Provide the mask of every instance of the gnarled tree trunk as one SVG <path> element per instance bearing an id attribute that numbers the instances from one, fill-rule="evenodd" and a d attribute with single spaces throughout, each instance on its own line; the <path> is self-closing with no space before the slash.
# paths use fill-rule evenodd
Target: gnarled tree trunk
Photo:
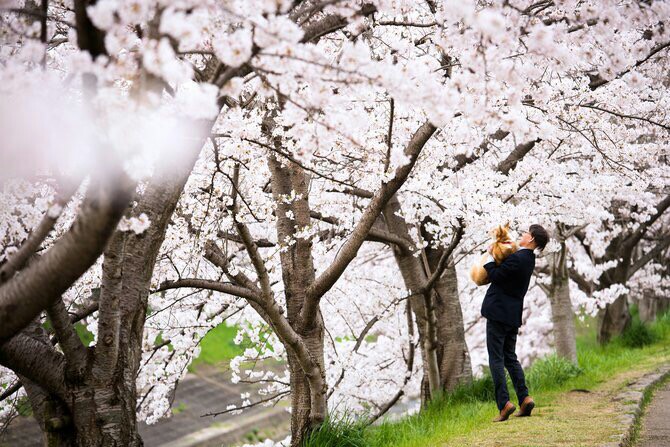
<path id="1" fill-rule="evenodd" d="M 569 290 L 569 277 L 567 267 L 567 248 L 565 240 L 561 240 L 561 250 L 551 256 L 551 281 L 550 286 L 544 290 L 548 295 L 551 306 L 555 347 L 557 355 L 577 364 L 576 338 L 574 316 Z"/>
<path id="2" fill-rule="evenodd" d="M 469 350 L 466 344 L 462 310 L 458 292 L 458 286 L 455 266 L 449 266 L 435 285 L 436 298 L 437 334 L 437 356 L 439 365 L 441 389 L 452 392 L 457 386 L 470 383 L 472 379 L 472 369 Z M 434 265 L 438 258 L 433 257 L 441 250 L 427 250 L 427 254 L 430 265 Z"/>
<path id="3" fill-rule="evenodd" d="M 654 321 L 657 317 L 659 315 L 670 309 L 670 298 L 657 295 L 654 290 L 650 289 L 651 290 L 645 290 L 642 298 L 637 301 L 640 319 L 642 322 L 647 323 Z"/>
<path id="4" fill-rule="evenodd" d="M 431 383 L 435 384 L 435 389 L 439 388 L 440 378 L 439 364 L 437 356 L 437 340 L 432 340 L 428 329 L 430 316 L 424 295 L 419 292 L 428 279 L 420 258 L 416 257 L 409 251 L 404 250 L 394 245 L 393 250 L 396 261 L 406 287 L 414 295 L 409 299 L 410 306 L 416 318 L 419 335 L 424 376 L 421 396 L 423 405 L 431 399 Z M 406 240 L 411 244 L 411 239 L 406 221 L 399 214 L 401 209 L 397 196 L 394 196 L 387 204 L 382 213 L 387 227 L 390 232 Z M 437 338 L 437 332 L 433 338 Z"/>
<path id="5" fill-rule="evenodd" d="M 614 337 L 623 333 L 630 325 L 632 318 L 630 312 L 628 301 L 628 295 L 626 294 L 619 297 L 613 302 L 600 311 L 598 315 L 598 343 L 603 344 L 608 342 Z"/>
<path id="6" fill-rule="evenodd" d="M 46 445 L 99 446 L 143 446 L 137 427 L 137 404 L 136 381 L 142 354 L 142 339 L 151 279 L 159 250 L 163 242 L 169 221 L 202 146 L 202 141 L 195 141 L 188 147 L 190 159 L 186 159 L 178 166 L 158 168 L 135 207 L 129 213 L 147 215 L 152 225 L 142 233 L 115 231 L 104 252 L 103 272 L 98 309 L 98 331 L 95 347 L 87 348 L 82 344 L 74 328 L 73 322 L 61 298 L 50 305 L 46 310 L 62 352 L 56 351 L 46 334 L 38 336 L 25 330 L 0 346 L 0 362 L 20 375 L 28 393 L 37 420 L 42 428 Z"/>
<path id="7" fill-rule="evenodd" d="M 598 314 L 597 319 L 598 323 L 597 334 L 597 339 L 600 344 L 606 344 L 614 337 L 622 334 L 630 325 L 632 320 L 628 300 L 628 295 L 624 294 L 615 299 L 612 303 L 606 305 Z M 615 284 L 620 284 L 625 285 L 629 277 L 629 266 L 632 248 L 625 244 L 611 244 L 608 248 L 608 253 L 616 250 L 616 254 L 624 259 L 615 267 L 601 274 L 599 288 L 605 289 Z M 613 253 L 610 258 L 616 258 Z"/>
<path id="8" fill-rule="evenodd" d="M 299 337 L 302 344 L 309 354 L 316 367 L 310 370 L 293 349 L 290 343 L 286 340 L 290 377 L 292 411 L 291 421 L 292 446 L 300 446 L 310 430 L 325 420 L 327 413 L 326 388 L 324 362 L 324 326 L 319 308 L 311 319 L 305 320 L 301 314 L 306 303 L 308 287 L 314 282 L 315 274 L 313 263 L 311 240 L 297 237 L 295 243 L 280 254 L 287 307 L 287 317 L 288 321 Z M 311 219 L 308 198 L 308 186 L 309 178 L 303 170 L 293 165 L 283 166 L 274 156 L 270 156 L 268 162 L 272 176 L 272 189 L 278 203 L 277 210 L 277 230 L 278 240 L 295 237 L 298 228 L 309 226 Z M 301 197 L 288 204 L 279 200 L 282 195 L 287 196 L 293 192 Z M 289 218 L 289 210 L 293 214 L 293 218 Z"/>

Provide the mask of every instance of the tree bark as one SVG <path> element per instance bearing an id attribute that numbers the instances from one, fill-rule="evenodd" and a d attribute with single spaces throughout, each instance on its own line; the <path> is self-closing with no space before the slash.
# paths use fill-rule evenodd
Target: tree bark
<path id="1" fill-rule="evenodd" d="M 643 323 L 649 323 L 655 321 L 658 315 L 663 313 L 670 308 L 670 299 L 662 296 L 658 296 L 653 289 L 645 290 L 644 296 L 637 301 L 640 319 Z"/>
<path id="2" fill-rule="evenodd" d="M 437 333 L 437 357 L 439 365 L 441 388 L 446 391 L 452 391 L 460 385 L 471 383 L 472 379 L 472 367 L 468 348 L 466 344 L 462 310 L 458 293 L 458 286 L 455 266 L 449 266 L 435 285 L 436 297 Z M 431 254 L 427 253 L 431 267 L 435 261 Z M 442 250 L 429 250 L 437 252 Z"/>
<path id="3" fill-rule="evenodd" d="M 47 337 L 41 340 L 22 332 L 0 346 L 0 363 L 23 375 L 22 384 L 31 383 L 28 393 L 48 445 L 101 446 L 143 446 L 137 427 L 136 408 L 137 404 L 136 379 L 141 360 L 143 331 L 151 280 L 155 263 L 171 217 L 202 146 L 202 140 L 186 148 L 189 158 L 177 166 L 163 166 L 158 168 L 132 212 L 147 215 L 152 224 L 142 234 L 114 231 L 104 252 L 103 273 L 99 303 L 99 329 L 95 347 L 87 349 L 80 344 L 68 315 L 60 300 L 48 306 L 48 314 L 64 354 L 57 352 Z"/>
<path id="4" fill-rule="evenodd" d="M 24 387 L 33 412 L 33 416 L 40 427 L 42 434 L 43 445 L 47 447 L 68 447 L 76 445 L 76 434 L 74 430 L 74 426 L 70 424 L 69 413 L 60 400 L 47 392 L 24 376 L 19 375 Z"/>
<path id="5" fill-rule="evenodd" d="M 630 312 L 628 301 L 628 295 L 626 294 L 618 297 L 613 303 L 607 305 L 598 314 L 598 318 L 597 339 L 600 344 L 606 344 L 614 337 L 622 334 L 630 325 L 632 318 Z M 606 259 L 615 259 L 619 256 L 622 260 L 613 268 L 606 271 L 601 275 L 599 283 L 599 289 L 603 290 L 615 284 L 620 284 L 625 285 L 629 277 L 629 270 L 633 249 L 633 245 L 629 244 L 626 239 L 617 238 L 608 247 L 606 254 Z"/>
<path id="6" fill-rule="evenodd" d="M 628 301 L 628 294 L 619 297 L 613 302 L 600 311 L 598 317 L 598 342 L 601 344 L 606 344 L 614 337 L 623 333 L 630 325 L 632 318 L 630 312 Z"/>
<path id="7" fill-rule="evenodd" d="M 555 347 L 557 355 L 577 364 L 576 339 L 574 317 L 569 291 L 569 283 L 566 277 L 558 279 L 550 296 L 550 300 L 552 311 L 552 322 L 554 326 L 554 333 Z"/>
<path id="8" fill-rule="evenodd" d="M 616 267 L 604 272 L 601 276 L 599 282 L 599 290 L 605 289 L 614 284 L 620 284 L 625 285 L 629 278 L 670 244 L 670 240 L 666 238 L 649 253 L 637 260 L 632 259 L 635 249 L 653 224 L 661 217 L 670 206 L 670 195 L 666 195 L 656 206 L 656 212 L 647 220 L 639 224 L 635 230 L 627 234 L 620 235 L 613 240 L 607 248 L 605 255 L 601 261 L 614 260 L 619 260 Z M 629 327 L 632 320 L 628 302 L 628 296 L 624 295 L 616 299 L 613 303 L 609 304 L 598 315 L 598 343 L 606 343 Z"/>
<path id="9" fill-rule="evenodd" d="M 291 433 L 292 439 L 291 446 L 296 447 L 301 446 L 305 438 L 314 427 L 323 422 L 327 413 L 327 402 L 325 396 L 325 379 L 320 389 L 313 390 L 315 383 L 311 383 L 300 361 L 295 354 L 288 352 L 288 359 L 290 376 L 291 396 Z M 324 371 L 324 335 L 322 322 L 313 329 L 311 334 L 303 335 L 302 338 L 313 358 L 318 362 L 320 371 Z"/>
<path id="10" fill-rule="evenodd" d="M 430 317 L 423 294 L 419 292 L 428 279 L 420 258 L 413 255 L 411 251 L 402 250 L 397 246 L 393 246 L 393 252 L 406 288 L 414 295 L 408 301 L 417 321 L 424 375 L 421 397 L 423 404 L 427 403 L 432 395 L 431 390 L 439 390 L 440 374 L 437 352 L 437 340 L 432 340 L 428 328 Z M 383 217 L 390 232 L 406 240 L 411 244 L 411 239 L 406 221 L 399 214 L 401 210 L 398 198 L 395 194 L 386 205 L 383 211 Z"/>
<path id="11" fill-rule="evenodd" d="M 567 266 L 567 247 L 565 241 L 562 239 L 560 251 L 552 255 L 551 274 L 551 283 L 547 294 L 551 305 L 555 347 L 557 355 L 570 361 L 577 364 L 576 338 L 574 316 L 569 290 L 569 278 Z"/>
<path id="12" fill-rule="evenodd" d="M 292 409 L 291 422 L 292 446 L 300 446 L 310 431 L 324 421 L 327 414 L 327 409 L 324 355 L 324 326 L 320 310 L 317 303 L 314 313 L 310 312 L 308 318 L 304 317 L 303 309 L 306 304 L 308 287 L 314 282 L 315 276 L 312 254 L 312 244 L 310 239 L 297 238 L 295 242 L 280 253 L 287 308 L 287 319 L 291 327 L 299 337 L 299 341 L 306 349 L 311 361 L 312 365 L 306 364 L 305 359 L 299 356 L 291 342 L 279 334 L 287 348 L 287 354 L 289 365 Z M 308 184 L 309 178 L 302 169 L 292 164 L 284 166 L 271 154 L 268 159 L 272 178 L 272 190 L 277 204 L 277 234 L 280 241 L 295 237 L 297 230 L 310 225 L 311 219 L 308 198 Z M 301 197 L 289 203 L 280 200 L 280 196 L 289 195 L 292 191 Z M 289 210 L 294 217 L 289 217 Z"/>

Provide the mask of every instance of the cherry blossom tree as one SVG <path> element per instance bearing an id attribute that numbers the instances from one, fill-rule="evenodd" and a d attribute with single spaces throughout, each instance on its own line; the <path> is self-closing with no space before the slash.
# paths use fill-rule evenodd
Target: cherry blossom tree
<path id="1" fill-rule="evenodd" d="M 127 219 L 105 245 L 131 198 L 135 183 L 123 180 L 124 173 L 110 175 L 111 164 L 92 172 L 105 180 L 101 187 L 92 179 L 81 207 L 82 223 L 78 219 L 53 247 L 15 278 L 10 277 L 31 256 L 51 230 L 62 203 L 51 205 L 42 223 L 4 265 L 3 277 L 12 278 L 3 287 L 3 339 L 2 362 L 19 375 L 31 401 L 48 443 L 72 445 L 141 444 L 136 426 L 136 375 L 140 365 L 149 287 L 154 265 L 171 216 L 204 140 L 180 127 L 187 142 L 181 149 L 177 163 L 158 163 L 149 181 L 142 184 L 136 200 L 127 213 Z M 30 3 L 24 8 L 9 8 L 9 15 L 41 16 L 40 38 L 42 45 L 33 45 L 33 52 L 42 50 L 41 69 L 48 65 L 48 45 L 69 45 L 54 55 L 54 68 L 58 68 L 62 57 L 79 64 L 69 73 L 80 76 L 83 92 L 104 112 L 114 109 L 109 102 L 126 92 L 132 102 L 124 104 L 129 107 L 155 106 L 163 91 L 172 96 L 166 105 L 178 109 L 183 120 L 198 128 L 211 129 L 219 107 L 225 106 L 230 100 L 226 93 L 217 94 L 232 78 L 244 75 L 248 68 L 239 68 L 240 53 L 249 42 L 251 37 L 232 32 L 233 45 L 222 45 L 221 60 L 212 55 L 202 68 L 213 72 L 198 79 L 212 85 L 193 85 L 189 80 L 198 68 L 176 57 L 174 48 L 160 30 L 164 11 L 160 6 L 127 5 L 130 14 L 113 15 L 112 2 L 91 4 L 75 1 L 73 14 L 67 4 L 44 5 L 44 11 L 36 12 Z M 87 351 L 74 332 L 72 321 L 60 296 L 94 262 L 104 247 L 105 255 L 99 276 L 95 351 Z M 309 23 L 312 27 L 300 32 L 298 38 L 308 41 L 347 23 L 343 16 L 329 15 Z M 37 322 L 16 335 L 45 307 L 62 353 L 56 352 Z M 112 124 L 107 129 L 115 143 L 130 143 L 124 119 L 110 114 L 106 117 Z M 61 28 L 52 30 L 55 37 L 49 41 L 49 8 L 56 14 L 55 24 L 75 22 L 66 40 L 60 40 Z M 22 66 L 30 66 L 34 54 L 10 58 L 6 75 L 10 78 Z M 17 32 L 16 40 L 8 42 L 9 54 L 25 39 L 31 39 L 31 22 L 27 21 L 24 34 Z M 17 313 L 16 300 L 27 294 L 43 293 L 45 288 L 49 295 L 33 300 Z M 260 11 L 282 16 L 289 8 L 284 5 L 264 5 Z M 181 26 L 186 25 L 170 16 L 191 8 L 183 5 L 166 14 L 166 22 Z M 275 33 L 269 29 L 264 41 L 267 47 L 277 44 Z M 139 43 L 144 47 L 140 53 L 126 52 Z M 122 80 L 133 84 L 118 89 L 114 83 Z M 194 24 L 188 30 L 171 28 L 172 32 L 192 32 Z M 311 16 L 322 9 L 318 7 L 305 12 Z M 132 36 L 127 33 L 128 25 L 135 25 Z M 234 17 L 235 13 L 224 8 L 223 14 Z M 294 25 L 290 40 L 295 38 L 298 28 Z M 125 166 L 136 174 L 137 166 Z M 142 135 L 149 140 L 157 135 Z"/>
<path id="2" fill-rule="evenodd" d="M 646 284 L 660 269 L 652 263 L 666 248 L 667 131 L 663 74 L 667 71 L 668 3 L 577 2 L 287 1 L 85 2 L 3 4 L 2 64 L 3 89 L 24 91 L 48 77 L 63 82 L 71 96 L 83 98 L 94 133 L 107 135 L 99 145 L 118 157 L 100 163 L 115 176 L 100 176 L 100 169 L 85 170 L 75 186 L 87 182 L 68 205 L 46 185 L 32 181 L 29 191 L 8 191 L 20 212 L 6 214 L 11 230 L 3 241 L 1 304 L 16 302 L 7 285 L 21 282 L 37 289 L 40 264 L 63 280 L 18 320 L 3 306 L 2 322 L 16 321 L 0 350 L 0 363 L 17 374 L 51 443 L 90 445 L 140 445 L 137 417 L 153 422 L 169 413 L 170 397 L 207 330 L 229 319 L 254 346 L 232 363 L 236 379 L 265 383 L 259 398 L 244 397 L 212 414 L 242 410 L 256 403 L 271 404 L 290 393 L 293 446 L 336 408 L 351 408 L 376 420 L 400 400 L 427 399 L 440 388 L 450 389 L 482 368 L 483 324 L 477 317 L 483 292 L 469 284 L 463 272 L 482 251 L 491 227 L 510 220 L 516 230 L 535 222 L 561 229 L 551 267 L 539 260 L 540 277 L 529 293 L 519 350 L 526 362 L 548 351 L 552 316 L 543 290 L 550 295 L 558 340 L 570 350 L 569 300 L 594 311 L 603 306 L 602 334 L 625 314 L 626 284 Z M 105 214 L 92 242 L 67 228 L 89 212 Z M 67 238 L 88 251 L 73 262 L 48 257 Z M 243 372 L 242 359 L 285 359 L 287 371 L 263 370 L 263 363 Z M 95 334 L 94 346 L 84 347 L 75 335 L 72 323 L 80 319 Z M 57 350 L 39 323 L 41 311 L 52 329 Z M 2 382 L 16 383 L 7 370 Z M 46 215 L 44 227 L 34 216 Z M 21 268 L 15 277 L 3 272 Z"/>

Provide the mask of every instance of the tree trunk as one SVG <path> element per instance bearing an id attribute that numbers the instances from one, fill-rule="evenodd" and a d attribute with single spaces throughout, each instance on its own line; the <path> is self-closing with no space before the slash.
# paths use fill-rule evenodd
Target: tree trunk
<path id="1" fill-rule="evenodd" d="M 325 397 L 326 389 L 312 391 L 315 384 L 309 378 L 295 355 L 287 351 L 290 375 L 291 399 L 292 410 L 291 415 L 291 423 L 292 447 L 299 447 L 304 441 L 310 430 L 322 423 L 327 413 L 327 401 Z M 312 356 L 318 363 L 321 371 L 325 371 L 324 358 L 324 348 L 323 327 L 321 323 L 309 336 L 302 336 L 303 340 L 308 347 Z M 322 393 L 323 398 L 313 396 Z M 323 383 L 325 384 L 325 377 Z"/>
<path id="2" fill-rule="evenodd" d="M 124 403 L 129 401 L 130 391 L 127 386 L 120 388 L 113 386 L 97 388 L 91 385 L 81 385 L 73 386 L 68 393 L 72 411 L 68 410 L 62 402 L 35 385 L 25 385 L 34 412 L 34 416 L 42 429 L 44 445 L 50 447 L 70 446 L 85 447 L 94 447 L 123 446 L 136 447 L 144 445 L 137 430 L 135 410 L 129 412 Z"/>
<path id="3" fill-rule="evenodd" d="M 136 380 L 142 355 L 143 333 L 151 281 L 156 261 L 171 217 L 202 146 L 198 144 L 188 148 L 190 159 L 175 167 L 165 167 L 155 173 L 132 213 L 145 213 L 151 221 L 151 226 L 141 234 L 130 232 L 115 231 L 104 253 L 103 270 L 100 296 L 98 336 L 95 347 L 88 349 L 85 372 L 75 380 L 67 379 L 67 401 L 76 437 L 73 445 L 85 447 L 93 446 L 138 447 L 144 445 L 137 428 L 137 401 Z"/>
<path id="4" fill-rule="evenodd" d="M 54 363 L 54 357 L 61 360 L 60 366 L 53 366 L 55 379 L 59 383 L 50 391 L 19 373 L 20 379 L 26 390 L 34 416 L 41 428 L 45 446 L 78 446 L 82 447 L 97 446 L 142 446 L 142 441 L 137 431 L 135 381 L 116 371 L 107 378 L 99 376 L 91 367 L 94 348 L 84 349 L 85 363 L 84 371 L 80 374 L 65 366 L 69 360 L 54 351 L 48 336 L 40 324 L 34 323 L 21 333 L 26 337 L 17 338 L 11 342 L 12 346 L 4 346 L 4 355 L 19 353 L 27 358 L 37 350 L 43 349 L 49 354 L 41 354 L 35 361 L 41 361 L 46 364 Z M 52 382 L 42 382 L 46 386 Z M 52 325 L 54 320 L 50 314 Z"/>
<path id="5" fill-rule="evenodd" d="M 416 318 L 420 341 L 425 384 L 422 388 L 421 398 L 424 405 L 431 397 L 431 390 L 439 389 L 440 379 L 440 373 L 437 352 L 437 342 L 430 339 L 428 327 L 430 323 L 430 317 L 423 294 L 416 294 L 409 299 L 410 306 Z M 407 289 L 413 293 L 421 289 L 427 280 L 426 273 L 420 259 L 411 253 L 405 253 L 394 245 L 393 250 L 395 258 Z M 387 204 L 382 213 L 387 227 L 390 232 L 407 240 L 411 241 L 406 221 L 397 214 L 400 210 L 400 204 L 396 195 Z"/>
<path id="6" fill-rule="evenodd" d="M 598 316 L 598 343 L 603 344 L 609 342 L 612 338 L 621 334 L 629 327 L 632 319 L 629 308 L 627 295 L 622 295 L 613 302 L 605 307 L 605 309 L 601 310 Z"/>
<path id="7" fill-rule="evenodd" d="M 613 303 L 607 305 L 598 313 L 598 326 L 597 339 L 600 344 L 604 344 L 610 341 L 614 337 L 622 334 L 630 325 L 632 319 L 628 302 L 628 295 L 626 294 L 618 297 Z M 603 272 L 599 279 L 599 289 L 604 290 L 614 284 L 620 284 L 625 285 L 629 276 L 629 261 L 631 257 L 632 248 L 625 244 L 611 243 L 607 250 L 607 259 L 615 259 L 620 256 L 624 261 L 618 263 L 615 268 Z"/>
<path id="8" fill-rule="evenodd" d="M 652 322 L 656 319 L 658 315 L 664 313 L 670 306 L 670 299 L 658 296 L 652 288 L 644 291 L 643 297 L 637 301 L 640 319 L 642 322 L 647 323 Z"/>
<path id="9" fill-rule="evenodd" d="M 48 394 L 47 392 L 24 376 L 18 375 L 24 387 L 33 411 L 33 416 L 40 427 L 42 434 L 43 445 L 47 447 L 68 447 L 77 445 L 76 434 L 70 418 L 69 413 L 63 404 L 56 396 Z"/>
<path id="10" fill-rule="evenodd" d="M 576 339 L 574 316 L 569 290 L 569 276 L 567 266 L 567 255 L 568 255 L 566 243 L 562 240 L 560 250 L 552 255 L 551 264 L 551 283 L 547 292 L 551 307 L 555 346 L 556 352 L 558 356 L 566 359 L 576 364 L 577 360 Z M 560 234 L 560 230 L 557 230 L 556 234 Z"/>
<path id="11" fill-rule="evenodd" d="M 472 370 L 469 352 L 465 339 L 465 334 L 462 310 L 458 292 L 457 273 L 453 258 L 450 254 L 447 262 L 447 266 L 441 276 L 434 285 L 435 297 L 435 310 L 437 333 L 437 357 L 439 366 L 441 390 L 452 391 L 459 385 L 470 383 L 472 379 Z M 428 277 L 437 270 L 439 261 L 445 252 L 443 247 L 433 247 L 433 235 L 426 229 L 426 225 L 432 219 L 428 218 L 421 224 L 421 235 L 428 244 L 425 250 L 425 270 Z"/>
<path id="12" fill-rule="evenodd" d="M 286 346 L 290 375 L 290 387 L 292 408 L 291 421 L 292 446 L 299 447 L 311 430 L 323 422 L 327 414 L 327 408 L 324 351 L 324 322 L 319 308 L 311 321 L 302 321 L 302 311 L 307 299 L 306 295 L 307 287 L 314 282 L 315 276 L 312 253 L 312 241 L 308 238 L 296 237 L 296 229 L 306 227 L 311 224 L 311 220 L 308 196 L 309 177 L 304 171 L 294 165 L 282 166 L 274 156 L 270 156 L 267 161 L 271 171 L 273 194 L 278 202 L 277 211 L 277 239 L 296 238 L 295 242 L 280 254 L 287 309 L 287 318 L 290 325 L 307 349 L 312 362 L 317 366 L 309 371 L 287 340 L 282 340 Z M 279 200 L 281 194 L 288 195 L 293 191 L 301 197 L 288 204 Z"/>
<path id="13" fill-rule="evenodd" d="M 570 297 L 568 278 L 561 276 L 552 278 L 552 287 L 549 296 L 551 307 L 555 346 L 557 355 L 577 364 L 576 338 L 574 318 L 574 314 Z"/>
<path id="14" fill-rule="evenodd" d="M 138 447 L 144 445 L 138 432 L 135 408 L 136 396 L 134 380 L 129 383 L 119 378 L 112 384 L 104 385 L 99 383 L 80 386 L 72 391 L 73 409 L 73 420 L 77 435 L 77 446 L 119 446 L 127 446 Z M 95 378 L 90 379 L 95 383 Z M 132 386 L 132 390 L 128 385 Z"/>
<path id="15" fill-rule="evenodd" d="M 435 285 L 436 294 L 437 338 L 437 355 L 439 364 L 441 389 L 448 391 L 452 391 L 459 385 L 471 383 L 472 379 L 472 367 L 468 348 L 466 344 L 462 310 L 458 292 L 458 286 L 455 266 L 449 266 Z M 441 250 L 431 250 L 427 253 L 430 265 L 437 262 L 441 254 Z"/>

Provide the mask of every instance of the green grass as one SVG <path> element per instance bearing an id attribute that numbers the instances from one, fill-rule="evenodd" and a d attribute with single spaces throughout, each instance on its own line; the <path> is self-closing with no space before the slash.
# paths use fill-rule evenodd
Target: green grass
<path id="1" fill-rule="evenodd" d="M 199 356 L 193 361 L 189 367 L 189 371 L 193 371 L 202 365 L 217 365 L 230 360 L 236 356 L 241 355 L 246 347 L 246 342 L 238 345 L 233 341 L 237 333 L 237 327 L 233 326 L 228 326 L 224 322 L 208 332 L 200 343 L 201 350 Z"/>
<path id="2" fill-rule="evenodd" d="M 305 446 L 334 447 L 363 447 L 367 445 L 366 440 L 366 430 L 367 426 L 364 421 L 357 420 L 345 412 L 345 416 L 338 419 L 328 419 L 317 429 L 311 432 L 305 442 Z"/>
<path id="3" fill-rule="evenodd" d="M 77 333 L 82 342 L 86 346 L 90 346 L 93 341 L 94 341 L 95 337 L 91 332 L 87 330 L 86 326 L 80 322 L 77 322 L 74 326 Z"/>
<path id="4" fill-rule="evenodd" d="M 639 314 L 637 306 L 633 306 L 631 309 L 632 319 L 632 324 L 620 338 L 620 342 L 625 346 L 631 348 L 638 348 L 652 344 L 662 338 L 662 334 L 659 331 L 659 326 L 658 324 L 653 327 L 642 323 L 639 318 Z"/>
<path id="5" fill-rule="evenodd" d="M 185 403 L 181 402 L 179 404 L 173 407 L 172 408 L 172 414 L 175 415 L 182 413 L 183 411 L 187 409 L 187 407 Z"/>
<path id="6" fill-rule="evenodd" d="M 553 355 L 536 361 L 526 372 L 528 386 L 539 407 L 540 416 L 511 421 L 502 424 L 493 424 L 489 421 L 496 414 L 491 377 L 487 375 L 453 392 L 435 399 L 418 413 L 395 421 L 384 421 L 369 428 L 348 416 L 343 419 L 329 420 L 306 441 L 306 447 L 345 446 L 358 447 L 397 446 L 423 446 L 508 445 L 513 438 L 515 445 L 597 445 L 607 442 L 616 429 L 611 423 L 615 409 L 607 394 L 622 386 L 629 380 L 670 360 L 670 314 L 665 314 L 649 327 L 640 324 L 636 316 L 630 330 L 604 347 L 597 344 L 595 334 L 595 321 L 587 320 L 578 327 L 578 367 Z M 496 444 L 495 438 L 507 440 L 508 444 Z"/>

